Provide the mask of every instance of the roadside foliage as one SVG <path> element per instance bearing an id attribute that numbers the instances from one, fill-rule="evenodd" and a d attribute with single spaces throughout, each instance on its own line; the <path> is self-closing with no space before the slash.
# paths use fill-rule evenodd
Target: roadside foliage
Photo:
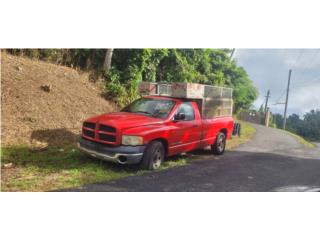
<path id="1" fill-rule="evenodd" d="M 302 119 L 299 115 L 295 114 L 291 114 L 288 118 L 286 124 L 286 129 L 289 131 L 299 135 L 311 141 L 320 141 L 320 110 L 310 110 L 309 112 L 305 113 L 302 117 Z M 282 128 L 283 124 L 283 116 L 280 114 L 275 114 L 273 118 L 274 118 L 275 126 L 278 128 Z"/>
<path id="2" fill-rule="evenodd" d="M 138 92 L 138 85 L 141 81 L 156 82 L 188 82 L 233 87 L 234 93 L 235 112 L 248 108 L 257 97 L 257 91 L 243 68 L 238 67 L 236 61 L 230 59 L 230 50 L 226 49 L 116 49 L 112 51 L 111 67 L 108 71 L 104 70 L 107 49 L 7 49 L 2 56 L 2 66 L 6 68 L 2 73 L 2 96 L 5 104 L 2 110 L 3 122 L 3 133 L 1 153 L 2 163 L 1 176 L 1 191 L 46 191 L 79 186 L 94 182 L 115 180 L 122 177 L 142 174 L 146 172 L 134 167 L 122 167 L 91 159 L 81 154 L 75 146 L 81 122 L 86 117 L 105 112 L 113 111 L 139 97 Z M 176 158 L 171 158 L 165 162 L 161 169 L 185 165 L 189 159 L 189 155 Z M 232 139 L 228 148 L 232 148 L 245 142 L 254 133 L 248 128 L 244 127 L 241 138 Z M 101 95 L 100 82 L 104 87 L 104 91 Z M 89 80 L 94 81 L 99 80 L 99 84 L 92 84 Z"/>
<path id="3" fill-rule="evenodd" d="M 258 93 L 252 82 L 244 69 L 238 66 L 236 60 L 230 59 L 231 49 L 114 49 L 112 57 L 111 68 L 108 72 L 104 72 L 103 67 L 107 49 L 12 49 L 7 51 L 13 54 L 26 56 L 37 59 L 49 61 L 58 64 L 78 68 L 82 70 L 93 72 L 92 76 L 97 77 L 101 76 L 106 79 L 105 90 L 105 97 L 111 100 L 116 101 L 119 106 L 123 106 L 127 104 L 138 97 L 138 84 L 140 81 L 163 82 L 189 82 L 221 86 L 225 86 L 234 88 L 234 112 L 238 112 L 242 109 L 248 109 L 257 97 Z"/>

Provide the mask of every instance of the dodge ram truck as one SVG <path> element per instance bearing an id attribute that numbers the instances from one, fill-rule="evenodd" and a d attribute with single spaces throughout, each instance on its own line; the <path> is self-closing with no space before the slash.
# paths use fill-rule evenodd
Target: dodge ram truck
<path id="1" fill-rule="evenodd" d="M 122 164 L 141 164 L 141 167 L 151 170 L 158 169 L 166 157 L 186 152 L 211 146 L 212 153 L 220 155 L 224 153 L 226 145 L 226 140 L 232 136 L 234 122 L 232 116 L 232 110 L 228 109 L 224 111 L 227 105 L 225 101 L 221 101 L 222 98 L 211 97 L 211 105 L 204 103 L 205 99 L 210 104 L 207 97 L 188 96 L 176 94 L 172 94 L 170 89 L 170 93 L 165 96 L 160 94 L 144 96 L 136 100 L 124 108 L 119 112 L 104 114 L 87 119 L 83 122 L 82 133 L 78 145 L 80 150 L 92 156 L 103 160 L 110 161 Z"/>

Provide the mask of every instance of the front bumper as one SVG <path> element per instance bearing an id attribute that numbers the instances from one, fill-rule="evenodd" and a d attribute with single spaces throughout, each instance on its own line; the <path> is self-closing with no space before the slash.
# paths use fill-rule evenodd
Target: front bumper
<path id="1" fill-rule="evenodd" d="M 95 142 L 90 141 L 83 138 L 81 138 L 78 144 L 78 148 L 82 151 L 96 158 L 107 161 L 123 164 L 136 164 L 140 162 L 142 158 L 145 148 L 145 146 L 115 146 L 113 147 L 107 146 L 101 143 Z"/>

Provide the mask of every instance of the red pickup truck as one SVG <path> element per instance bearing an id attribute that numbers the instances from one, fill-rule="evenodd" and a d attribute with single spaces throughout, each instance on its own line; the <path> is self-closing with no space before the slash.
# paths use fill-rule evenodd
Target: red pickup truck
<path id="1" fill-rule="evenodd" d="M 224 153 L 226 142 L 232 135 L 234 122 L 232 116 L 223 116 L 211 118 L 203 118 L 201 106 L 198 101 L 194 99 L 157 96 L 147 96 L 136 100 L 119 112 L 102 115 L 90 118 L 84 121 L 82 131 L 82 135 L 78 145 L 81 150 L 97 158 L 122 164 L 136 164 L 140 163 L 143 168 L 152 170 L 159 168 L 166 157 L 193 150 L 211 146 L 212 152 L 219 155 Z"/>

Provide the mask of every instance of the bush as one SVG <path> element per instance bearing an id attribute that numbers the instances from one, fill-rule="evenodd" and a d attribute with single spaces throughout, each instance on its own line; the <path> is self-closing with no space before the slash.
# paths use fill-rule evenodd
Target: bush
<path id="1" fill-rule="evenodd" d="M 234 88 L 234 108 L 235 112 L 249 108 L 254 100 L 257 98 L 257 90 L 253 85 L 244 69 L 237 66 L 235 61 L 230 60 L 228 54 L 230 50 L 220 49 L 115 49 L 113 54 L 112 65 L 113 70 L 106 75 L 107 92 L 116 98 L 125 98 L 119 95 L 121 90 L 126 92 L 125 99 L 120 99 L 119 102 L 124 103 L 132 100 L 138 96 L 137 88 L 139 81 L 164 82 L 190 82 L 230 87 Z M 119 85 L 115 88 L 114 84 Z M 110 93 L 115 92 L 115 94 Z"/>
<path id="2" fill-rule="evenodd" d="M 237 66 L 236 62 L 230 59 L 228 55 L 231 51 L 227 49 L 114 49 L 112 59 L 112 69 L 106 74 L 104 74 L 106 82 L 105 91 L 107 98 L 115 101 L 121 106 L 129 102 L 138 97 L 138 84 L 140 81 L 161 82 L 190 82 L 231 87 L 234 89 L 234 109 L 235 113 L 243 109 L 248 109 L 256 98 L 258 94 L 257 90 L 253 85 L 246 72 L 243 68 Z M 106 49 L 8 49 L 7 51 L 13 54 L 26 56 L 72 67 L 76 67 L 83 70 L 96 72 L 95 76 L 103 75 L 102 70 Z"/>

